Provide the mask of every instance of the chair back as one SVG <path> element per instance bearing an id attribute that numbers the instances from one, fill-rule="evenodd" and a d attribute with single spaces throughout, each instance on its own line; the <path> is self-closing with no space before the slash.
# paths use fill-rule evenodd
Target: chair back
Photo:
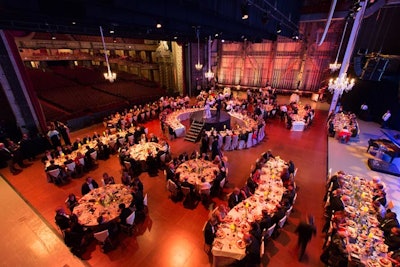
<path id="1" fill-rule="evenodd" d="M 76 166 L 75 162 L 72 162 L 68 164 L 67 163 L 66 167 L 68 170 L 73 172 L 74 171 L 75 171 Z"/>
<path id="2" fill-rule="evenodd" d="M 160 158 L 161 162 L 165 163 L 166 157 L 166 153 L 162 153 L 164 154 L 161 154 Z"/>
<path id="3" fill-rule="evenodd" d="M 267 239 L 271 237 L 276 227 L 276 224 L 274 224 L 266 230 L 264 236 L 263 234 L 264 239 Z"/>
<path id="4" fill-rule="evenodd" d="M 135 211 L 133 211 L 126 219 L 126 224 L 133 226 L 132 225 L 134 224 L 135 216 Z"/>
<path id="5" fill-rule="evenodd" d="M 288 219 L 293 209 L 293 206 L 292 206 L 286 211 L 285 215 Z"/>
<path id="6" fill-rule="evenodd" d="M 226 135 L 228 136 L 225 136 L 224 149 L 226 151 L 231 150 L 232 138 L 230 135 Z"/>
<path id="7" fill-rule="evenodd" d="M 286 215 L 281 219 L 279 220 L 278 224 L 279 228 L 283 228 L 284 224 L 285 224 L 287 219 Z"/>
<path id="8" fill-rule="evenodd" d="M 238 146 L 238 140 L 239 136 L 237 135 L 233 135 L 232 140 L 232 141 L 231 145 L 230 150 L 235 150 Z"/>
<path id="9" fill-rule="evenodd" d="M 223 189 L 225 185 L 226 181 L 226 178 L 223 178 L 220 182 L 220 188 Z"/>
<path id="10" fill-rule="evenodd" d="M 143 202 L 144 206 L 147 206 L 148 204 L 148 197 L 147 192 L 144 197 Z"/>
<path id="11" fill-rule="evenodd" d="M 85 161 L 84 158 L 79 158 L 78 160 L 81 165 L 84 166 L 85 165 Z"/>
<path id="12" fill-rule="evenodd" d="M 95 152 L 90 153 L 90 156 L 93 160 L 97 160 L 97 151 L 93 151 Z"/>
<path id="13" fill-rule="evenodd" d="M 131 163 L 128 161 L 124 161 L 124 166 L 126 171 L 130 171 L 131 169 Z"/>
<path id="14" fill-rule="evenodd" d="M 47 171 L 47 172 L 51 177 L 58 178 L 58 177 L 60 174 L 60 169 L 55 169 L 51 170 Z"/>
<path id="15" fill-rule="evenodd" d="M 171 194 L 176 195 L 177 193 L 177 186 L 173 181 L 169 180 L 167 182 L 167 188 L 170 193 L 171 191 Z"/>
<path id="16" fill-rule="evenodd" d="M 109 235 L 109 231 L 107 230 L 105 230 L 100 232 L 94 233 L 94 238 L 100 242 L 103 243 L 105 242 Z"/>
<path id="17" fill-rule="evenodd" d="M 184 196 L 185 196 L 189 195 L 191 190 L 189 189 L 191 188 L 187 187 L 182 186 L 181 189 Z"/>
<path id="18" fill-rule="evenodd" d="M 297 199 L 297 193 L 295 193 L 295 194 L 292 201 L 292 205 L 294 205 Z"/>
<path id="19" fill-rule="evenodd" d="M 118 141 L 120 144 L 120 145 L 124 145 L 125 143 L 125 138 L 119 138 Z"/>

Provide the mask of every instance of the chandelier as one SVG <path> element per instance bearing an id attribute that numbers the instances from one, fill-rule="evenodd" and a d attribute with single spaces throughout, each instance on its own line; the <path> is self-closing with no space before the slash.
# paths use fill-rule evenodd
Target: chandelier
<path id="1" fill-rule="evenodd" d="M 209 36 L 208 45 L 208 70 L 205 74 L 205 76 L 208 80 L 212 80 L 210 79 L 214 78 L 214 74 L 211 70 L 211 36 Z"/>
<path id="2" fill-rule="evenodd" d="M 334 80 L 332 79 L 330 79 L 328 86 L 329 91 L 333 93 L 338 91 L 339 95 L 342 95 L 344 91 L 348 92 L 349 91 L 352 89 L 355 83 L 355 80 L 353 79 L 350 80 L 347 76 L 347 74 L 346 73 L 342 73 L 341 75 Z"/>
<path id="3" fill-rule="evenodd" d="M 199 29 L 200 28 L 196 27 L 197 44 L 197 64 L 195 64 L 195 68 L 198 72 L 199 71 L 203 68 L 203 66 L 200 62 L 200 56 L 199 49 L 200 51 L 199 44 Z"/>
<path id="4" fill-rule="evenodd" d="M 343 42 L 345 35 L 348 23 L 348 21 L 347 19 L 343 30 L 343 31 L 339 47 L 337 53 L 336 58 L 334 63 L 329 64 L 329 69 L 333 72 L 338 71 L 336 70 L 340 69 L 341 65 L 342 64 L 338 63 L 338 59 Z"/>
<path id="5" fill-rule="evenodd" d="M 107 66 L 107 72 L 103 74 L 105 79 L 111 82 L 112 84 L 116 79 L 116 73 L 112 72 L 111 71 L 111 70 L 108 58 L 106 45 L 104 39 L 102 27 L 100 25 L 100 30 L 102 41 L 104 52 L 106 62 Z"/>

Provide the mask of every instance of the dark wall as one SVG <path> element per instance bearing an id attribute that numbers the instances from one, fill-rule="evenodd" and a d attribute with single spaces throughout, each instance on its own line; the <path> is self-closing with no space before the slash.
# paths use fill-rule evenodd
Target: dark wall
<path id="1" fill-rule="evenodd" d="M 370 114 L 370 119 L 379 123 L 381 123 L 381 116 L 389 109 L 392 115 L 389 122 L 389 127 L 393 129 L 400 130 L 400 97 L 399 86 L 400 76 L 385 76 L 380 82 L 374 81 L 357 80 L 355 85 L 352 91 L 343 94 L 341 101 L 344 109 L 358 114 L 360 110 L 360 107 L 364 101 L 368 105 Z"/>

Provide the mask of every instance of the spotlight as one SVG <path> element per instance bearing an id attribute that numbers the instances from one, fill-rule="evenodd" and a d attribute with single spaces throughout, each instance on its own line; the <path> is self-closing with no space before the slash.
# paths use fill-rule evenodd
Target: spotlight
<path id="1" fill-rule="evenodd" d="M 277 34 L 280 34 L 282 32 L 281 23 L 278 23 L 276 31 Z"/>
<path id="2" fill-rule="evenodd" d="M 162 28 L 162 26 L 161 22 L 158 21 L 156 24 L 156 28 L 159 28 L 157 29 Z"/>
<path id="3" fill-rule="evenodd" d="M 296 41 L 299 40 L 299 36 L 298 32 L 294 32 L 293 36 L 292 34 L 292 39 Z"/>
<path id="4" fill-rule="evenodd" d="M 114 34 L 115 33 L 114 30 L 110 30 L 109 32 L 110 34 Z"/>
<path id="5" fill-rule="evenodd" d="M 52 40 L 56 40 L 56 36 L 53 34 L 51 34 L 51 38 Z"/>
<path id="6" fill-rule="evenodd" d="M 249 15 L 248 14 L 248 9 L 247 4 L 242 4 L 241 7 L 242 20 L 244 20 L 248 19 Z"/>

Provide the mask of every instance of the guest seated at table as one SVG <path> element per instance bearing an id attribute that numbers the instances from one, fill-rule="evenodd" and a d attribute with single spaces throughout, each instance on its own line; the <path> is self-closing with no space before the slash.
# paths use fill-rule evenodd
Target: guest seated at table
<path id="1" fill-rule="evenodd" d="M 78 205 L 78 201 L 75 195 L 76 194 L 70 193 L 68 196 L 68 198 L 65 203 L 66 203 L 67 208 L 72 212 L 74 208 Z"/>
<path id="2" fill-rule="evenodd" d="M 54 152 L 55 157 L 58 158 L 64 156 L 65 154 L 62 147 L 61 146 L 57 146 L 55 151 Z"/>
<path id="3" fill-rule="evenodd" d="M 73 150 L 78 150 L 83 144 L 80 138 L 76 138 L 76 139 L 73 144 Z"/>
<path id="4" fill-rule="evenodd" d="M 211 217 L 207 222 L 204 228 L 204 234 L 205 244 L 209 246 L 212 246 L 213 243 L 216 235 L 217 229 L 217 225 L 218 221 L 216 217 L 212 216 Z"/>
<path id="5" fill-rule="evenodd" d="M 262 236 L 262 229 L 260 227 L 259 223 L 255 221 L 253 222 L 251 222 L 250 226 L 251 228 L 249 232 L 252 236 L 254 236 L 260 243 Z"/>
<path id="6" fill-rule="evenodd" d="M 58 169 L 60 172 L 58 176 L 59 177 L 53 177 L 48 174 L 48 180 L 55 183 L 56 184 L 60 184 L 65 181 L 66 181 L 67 177 L 67 175 L 65 171 L 62 167 L 57 164 L 56 164 L 54 160 L 50 160 L 50 165 L 46 167 L 45 171 L 48 172 L 52 170 L 54 170 Z M 54 179 L 56 180 L 53 180 Z"/>
<path id="7" fill-rule="evenodd" d="M 385 244 L 389 246 L 388 250 L 390 251 L 394 251 L 400 249 L 400 228 L 398 227 L 392 227 L 390 233 L 390 234 L 385 237 Z"/>
<path id="8" fill-rule="evenodd" d="M 74 160 L 76 165 L 76 169 L 78 173 L 82 173 L 85 169 L 85 166 L 81 163 L 80 159 L 84 159 L 85 158 L 83 154 L 81 152 L 77 152 L 77 154 Z"/>
<path id="9" fill-rule="evenodd" d="M 70 216 L 66 214 L 64 208 L 60 207 L 56 209 L 55 222 L 60 229 L 60 230 L 64 230 L 70 227 Z"/>
<path id="10" fill-rule="evenodd" d="M 131 192 L 133 198 L 131 204 L 130 203 L 130 208 L 134 208 L 136 211 L 137 212 L 143 212 L 144 208 L 144 204 L 143 202 L 144 198 L 143 196 L 143 192 L 141 192 L 137 186 L 133 186 L 132 190 L 132 194 Z"/>
<path id="11" fill-rule="evenodd" d="M 173 179 L 175 176 L 175 165 L 172 163 L 170 163 L 166 169 L 166 180 L 173 180 Z"/>
<path id="12" fill-rule="evenodd" d="M 115 181 L 113 176 L 109 176 L 107 172 L 104 172 L 103 175 L 103 181 L 104 185 L 116 184 L 115 183 Z"/>
<path id="13" fill-rule="evenodd" d="M 377 216 L 377 218 L 379 221 L 383 220 L 384 216 L 385 218 L 386 213 L 386 209 L 379 201 L 375 200 L 374 202 L 373 200 L 373 206 Z"/>
<path id="14" fill-rule="evenodd" d="M 289 160 L 287 164 L 288 168 L 288 171 L 291 176 L 293 176 L 293 175 L 295 171 L 295 166 L 292 160 Z"/>
<path id="15" fill-rule="evenodd" d="M 284 206 L 280 204 L 277 204 L 274 210 L 274 213 L 271 219 L 271 221 L 272 225 L 276 223 L 276 224 L 285 216 L 286 210 Z"/>
<path id="16" fill-rule="evenodd" d="M 241 193 L 239 188 L 235 187 L 233 191 L 229 197 L 228 201 L 228 205 L 230 209 L 231 209 L 237 205 L 237 204 L 241 203 L 244 199 Z"/>
<path id="17" fill-rule="evenodd" d="M 267 229 L 271 227 L 272 225 L 272 219 L 270 215 L 269 214 L 268 210 L 263 209 L 262 212 L 262 217 L 259 223 L 261 231 L 262 230 Z"/>
<path id="18" fill-rule="evenodd" d="M 138 176 L 137 176 L 135 177 L 134 177 L 132 182 L 131 185 L 132 187 L 136 186 L 141 193 L 143 194 L 144 187 L 142 182 Z"/>
<path id="19" fill-rule="evenodd" d="M 258 188 L 258 184 L 251 178 L 253 177 L 249 177 L 247 180 L 246 184 L 252 194 L 254 194 L 255 190 Z"/>
<path id="20" fill-rule="evenodd" d="M 129 171 L 123 171 L 122 174 L 121 179 L 121 183 L 127 186 L 131 185 L 132 181 L 132 179 L 128 172 Z"/>
<path id="21" fill-rule="evenodd" d="M 92 190 L 99 187 L 96 181 L 91 177 L 87 177 L 86 180 L 86 182 L 82 184 L 81 190 L 82 196 L 87 194 L 88 193 Z"/>
<path id="22" fill-rule="evenodd" d="M 201 159 L 208 161 L 210 160 L 209 155 L 206 153 L 202 153 Z"/>
<path id="23" fill-rule="evenodd" d="M 77 256 L 81 257 L 84 251 L 84 246 L 87 244 L 88 234 L 84 229 L 78 222 L 78 219 L 76 215 L 73 214 L 70 216 L 71 220 L 71 227 L 64 232 L 64 241 L 67 246 L 70 247 L 72 253 Z"/>
<path id="24" fill-rule="evenodd" d="M 331 240 L 330 244 L 326 249 L 327 254 L 326 261 L 322 261 L 326 264 L 330 266 L 335 266 L 339 267 L 344 266 L 348 266 L 348 254 L 344 240 L 346 239 L 346 235 L 344 231 L 337 231 L 335 228 L 331 236 Z"/>
<path id="25" fill-rule="evenodd" d="M 226 205 L 222 203 L 223 204 L 218 205 L 218 207 L 213 211 L 212 215 L 217 219 L 218 223 L 221 223 L 225 221 L 225 217 L 228 215 L 229 210 L 227 206 Z"/>
<path id="26" fill-rule="evenodd" d="M 271 158 L 275 158 L 273 155 L 271 150 L 268 150 L 268 151 L 262 154 L 262 157 L 267 161 Z"/>
<path id="27" fill-rule="evenodd" d="M 98 141 L 96 148 L 97 146 L 98 155 L 98 159 L 104 160 L 109 159 L 111 151 L 110 150 L 109 146 L 105 144 L 100 141 L 99 143 Z"/>
<path id="28" fill-rule="evenodd" d="M 48 161 L 55 159 L 55 155 L 49 150 L 47 150 L 46 149 L 45 154 L 42 158 L 41 160 L 44 164 Z"/>
<path id="29" fill-rule="evenodd" d="M 183 182 L 181 182 L 181 188 L 184 187 L 190 188 L 190 196 L 193 197 L 195 196 L 195 186 L 193 184 L 189 183 L 188 178 L 189 177 L 184 177 Z"/>
<path id="30" fill-rule="evenodd" d="M 116 237 L 118 233 L 119 229 L 117 223 L 113 221 L 106 221 L 102 215 L 100 215 L 97 219 L 98 225 L 95 230 L 95 232 L 100 232 L 106 230 L 108 230 L 109 234 L 109 237 L 112 239 Z"/>
<path id="31" fill-rule="evenodd" d="M 150 133 L 149 136 L 149 142 L 153 142 L 158 143 L 158 138 L 153 134 L 155 133 Z"/>
<path id="32" fill-rule="evenodd" d="M 127 225 L 126 220 L 132 213 L 133 212 L 132 209 L 126 207 L 124 203 L 120 203 L 122 204 L 119 204 L 119 208 L 120 214 L 119 216 L 120 224 Z"/>
<path id="33" fill-rule="evenodd" d="M 240 262 L 244 264 L 244 266 L 257 266 L 259 265 L 261 260 L 260 257 L 260 242 L 257 238 L 252 235 L 248 233 L 243 235 L 243 240 L 245 241 L 246 245 L 246 254 L 245 258 Z"/>
<path id="34" fill-rule="evenodd" d="M 92 158 L 91 154 L 97 151 L 95 149 L 90 147 L 91 146 L 86 146 L 87 152 L 85 154 L 85 164 L 89 169 L 94 166 L 95 162 L 96 161 Z"/>
<path id="35" fill-rule="evenodd" d="M 248 185 L 246 184 L 239 190 L 241 190 L 241 194 L 242 194 L 244 199 L 245 199 L 253 195 L 253 194 L 250 189 Z"/>
<path id="36" fill-rule="evenodd" d="M 384 233 L 384 235 L 385 237 L 390 235 L 392 227 L 399 227 L 399 222 L 398 222 L 396 213 L 392 212 L 393 211 L 388 211 L 383 219 L 380 223 L 380 227 Z"/>
<path id="37" fill-rule="evenodd" d="M 291 185 L 289 185 L 285 191 L 282 197 L 282 200 L 286 200 L 290 203 L 288 204 L 291 205 L 293 204 L 293 200 L 296 193 L 294 187 Z"/>
<path id="38" fill-rule="evenodd" d="M 382 206 L 386 207 L 387 203 L 386 195 L 385 191 L 381 190 L 379 190 L 375 193 L 374 194 L 373 199 L 374 201 L 378 201 L 380 202 Z"/>

